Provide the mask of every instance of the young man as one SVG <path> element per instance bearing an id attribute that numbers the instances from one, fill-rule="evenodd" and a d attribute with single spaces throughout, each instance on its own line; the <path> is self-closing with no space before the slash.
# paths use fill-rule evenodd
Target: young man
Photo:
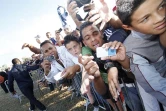
<path id="1" fill-rule="evenodd" d="M 8 84 L 10 92 L 14 94 L 13 95 L 16 93 L 14 89 L 14 83 L 13 85 L 14 80 L 16 81 L 19 88 L 24 95 L 28 98 L 30 102 L 30 106 L 29 110 L 32 111 L 34 111 L 35 107 L 35 106 L 41 110 L 42 111 L 46 111 L 46 107 L 39 101 L 35 98 L 33 91 L 33 82 L 29 74 L 29 73 L 31 70 L 35 70 L 39 68 L 39 65 L 31 66 L 23 65 L 19 59 L 15 58 L 12 60 L 13 66 L 11 70 L 8 75 Z"/>
<path id="2" fill-rule="evenodd" d="M 51 33 L 49 31 L 48 33 L 47 31 L 46 36 L 55 46 L 56 43 L 56 39 L 55 41 L 54 37 L 51 37 Z"/>
<path id="3" fill-rule="evenodd" d="M 50 42 L 46 40 L 47 41 L 45 41 L 40 45 L 42 54 L 43 54 L 44 60 L 42 64 L 43 68 L 44 68 L 45 78 L 50 82 L 54 83 L 56 82 L 54 78 L 54 77 L 58 72 L 62 72 L 63 76 L 64 74 L 63 78 L 71 79 L 76 73 L 76 72 L 80 72 L 81 70 L 81 66 L 79 64 L 77 59 L 73 58 L 73 56 L 69 53 L 65 47 L 66 46 L 56 47 Z M 52 54 L 55 58 L 56 59 L 51 62 L 44 58 L 46 58 L 49 56 L 52 56 Z"/>
<path id="4" fill-rule="evenodd" d="M 80 30 L 84 45 L 89 47 L 92 51 L 93 57 L 85 57 L 85 56 L 78 58 L 80 59 L 80 63 L 84 66 L 87 73 L 94 76 L 94 83 L 96 91 L 100 94 L 104 96 L 104 98 L 109 98 L 109 90 L 110 88 L 110 91 L 115 100 L 118 98 L 117 91 L 113 86 L 112 88 L 112 84 L 115 83 L 115 84 L 118 89 L 119 92 L 120 90 L 120 86 L 117 84 L 119 83 L 118 80 L 114 79 L 115 80 L 110 82 L 110 80 L 109 76 L 113 74 L 117 74 L 119 70 L 119 74 L 123 75 L 124 73 L 120 66 L 114 61 L 103 61 L 96 57 L 96 48 L 99 47 L 103 46 L 106 42 L 103 40 L 103 36 L 101 32 L 99 30 L 97 26 L 91 24 L 94 24 L 90 22 L 86 22 L 81 25 Z M 120 31 L 116 31 L 118 32 L 112 34 L 110 38 L 117 38 L 114 40 L 121 40 L 121 43 L 125 39 L 125 35 Z M 140 104 L 140 100 L 139 99 L 135 100 L 139 103 L 135 104 L 137 102 L 131 102 L 136 105 L 134 105 L 135 111 L 137 110 L 139 111 L 139 107 L 141 111 L 142 109 L 142 108 Z M 100 71 L 104 72 L 106 77 L 105 81 L 102 80 L 101 74 L 103 75 Z M 108 81 L 108 85 L 104 83 Z M 107 77 L 108 75 L 108 79 L 107 81 Z M 122 39 L 120 38 L 124 38 L 124 39 Z M 109 84 L 109 87 L 108 86 Z M 139 106 L 136 106 L 137 105 Z"/>
<path id="5" fill-rule="evenodd" d="M 79 39 L 72 35 L 68 35 L 66 36 L 65 36 L 64 40 L 64 44 L 69 53 L 71 54 L 78 59 L 79 56 L 82 52 L 82 44 L 79 40 Z M 91 90 L 89 86 L 88 88 L 88 92 L 86 92 L 87 95 L 89 99 L 91 104 L 93 104 L 94 108 L 94 110 L 92 111 L 98 111 L 99 110 L 98 103 L 93 96 L 91 92 Z M 86 79 L 84 73 L 86 72 L 82 72 L 82 78 L 84 82 L 84 79 Z M 86 55 L 90 55 L 90 53 L 86 53 Z M 89 83 L 90 85 L 90 80 Z M 84 84 L 83 82 L 82 84 Z M 80 88 L 79 90 L 81 90 Z M 85 94 L 84 92 L 83 94 Z"/>
<path id="6" fill-rule="evenodd" d="M 132 71 L 134 74 L 138 83 L 139 89 L 145 105 L 144 105 L 146 110 L 149 111 L 153 110 L 157 111 L 160 110 L 158 105 L 157 104 L 158 101 L 164 105 L 165 107 L 166 105 L 166 71 L 166 60 L 164 56 L 163 55 L 163 51 L 160 46 L 159 41 L 159 37 L 155 36 L 152 35 L 156 35 L 161 34 L 166 30 L 165 13 L 165 2 L 162 0 L 118 0 L 117 3 L 117 13 L 123 24 L 124 24 L 123 27 L 128 30 L 131 30 L 131 33 L 127 38 L 124 43 L 128 57 L 130 58 L 130 62 L 125 62 L 126 60 L 129 61 L 127 57 L 123 60 L 121 60 L 121 63 L 125 70 L 128 72 Z M 114 48 L 119 46 L 117 45 L 113 45 L 115 46 L 110 45 L 108 47 L 112 46 Z M 120 51 L 124 45 L 120 45 Z M 130 68 L 125 66 L 128 66 L 130 63 Z"/>
<path id="7" fill-rule="evenodd" d="M 54 45 L 58 46 L 62 46 L 63 44 L 64 37 L 61 35 L 61 30 L 59 29 L 60 30 L 56 30 L 55 33 L 56 44 Z"/>

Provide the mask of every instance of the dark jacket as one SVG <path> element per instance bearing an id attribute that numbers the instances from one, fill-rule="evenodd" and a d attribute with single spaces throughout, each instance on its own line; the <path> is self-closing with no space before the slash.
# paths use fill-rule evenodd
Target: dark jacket
<path id="1" fill-rule="evenodd" d="M 26 65 L 22 65 L 23 64 L 19 65 L 14 65 L 8 75 L 8 84 L 10 92 L 14 92 L 13 82 L 15 78 L 15 82 L 16 81 L 19 88 L 22 89 L 20 88 L 25 88 L 26 86 L 33 85 L 33 82 L 29 74 L 29 73 L 31 70 L 35 70 L 39 68 L 39 65 L 30 66 Z"/>

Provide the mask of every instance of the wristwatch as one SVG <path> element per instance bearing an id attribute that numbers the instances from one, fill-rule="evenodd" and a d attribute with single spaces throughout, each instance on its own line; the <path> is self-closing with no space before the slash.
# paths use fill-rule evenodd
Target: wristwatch
<path id="1" fill-rule="evenodd" d="M 115 67 L 115 66 L 112 62 L 108 62 L 104 64 L 104 69 L 107 70 L 107 73 L 108 71 L 111 67 Z"/>

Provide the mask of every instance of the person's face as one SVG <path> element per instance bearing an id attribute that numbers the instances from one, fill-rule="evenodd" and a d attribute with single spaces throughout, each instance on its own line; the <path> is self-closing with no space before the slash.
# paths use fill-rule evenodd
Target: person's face
<path id="1" fill-rule="evenodd" d="M 48 39 L 49 38 L 51 37 L 51 33 L 47 33 L 46 35 Z"/>
<path id="2" fill-rule="evenodd" d="M 41 44 L 40 39 L 36 38 L 36 42 L 39 44 Z"/>
<path id="3" fill-rule="evenodd" d="M 74 56 L 78 57 L 81 53 L 82 44 L 80 43 L 75 42 L 77 41 L 73 41 L 69 42 L 67 45 L 66 43 L 66 48 L 70 54 L 72 54 Z"/>
<path id="4" fill-rule="evenodd" d="M 78 38 L 80 37 L 80 32 L 78 30 L 74 30 L 72 33 L 72 35 Z"/>
<path id="5" fill-rule="evenodd" d="M 54 55 L 55 58 L 57 58 L 57 51 L 55 47 L 56 46 L 52 46 L 54 45 L 50 43 L 48 43 L 44 44 L 41 48 L 42 53 L 43 51 L 43 57 L 47 57 L 53 55 Z"/>
<path id="6" fill-rule="evenodd" d="M 101 47 L 103 44 L 104 43 L 102 35 L 98 28 L 95 26 L 91 25 L 87 27 L 82 30 L 82 36 L 84 45 L 87 46 L 94 51 L 96 51 L 97 46 L 98 47 Z"/>
<path id="7" fill-rule="evenodd" d="M 131 26 L 132 30 L 133 30 L 146 34 L 151 34 L 155 35 L 163 33 L 166 29 L 166 25 L 165 16 L 166 15 L 165 10 L 165 2 L 162 0 L 146 0 L 133 14 L 131 17 L 132 23 L 131 21 Z"/>
<path id="8" fill-rule="evenodd" d="M 63 40 L 63 38 L 61 34 L 56 32 L 55 35 L 57 41 L 62 40 Z"/>
<path id="9" fill-rule="evenodd" d="M 17 64 L 21 64 L 21 62 L 18 58 L 17 63 Z"/>

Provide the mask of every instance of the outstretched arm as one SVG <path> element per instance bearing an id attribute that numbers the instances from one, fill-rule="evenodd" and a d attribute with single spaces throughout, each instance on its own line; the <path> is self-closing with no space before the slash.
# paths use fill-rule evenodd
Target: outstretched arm
<path id="1" fill-rule="evenodd" d="M 29 66 L 27 64 L 27 71 L 29 72 L 35 70 L 37 70 L 40 66 L 41 65 L 37 65 Z"/>
<path id="2" fill-rule="evenodd" d="M 27 43 L 25 43 L 22 45 L 22 49 L 26 48 L 25 47 L 29 48 L 29 50 L 36 54 L 40 54 L 41 52 L 39 48 L 34 47 L 34 46 Z"/>
<path id="3" fill-rule="evenodd" d="M 106 25 L 107 23 L 114 27 L 115 28 L 120 28 L 122 27 L 122 23 L 118 17 L 118 16 L 114 14 L 113 9 L 114 6 L 116 5 L 114 0 L 96 0 L 95 2 L 94 0 L 94 5 L 96 6 L 94 6 L 90 4 L 91 6 L 88 7 L 91 9 L 89 13 L 89 17 L 88 17 L 90 22 L 93 22 L 94 25 L 96 25 L 100 24 L 100 30 L 104 30 L 103 29 Z M 113 4 L 113 6 L 110 6 L 110 4 Z M 96 5 L 100 4 L 99 6 Z M 98 1 L 98 4 L 97 3 Z"/>
<path id="4" fill-rule="evenodd" d="M 75 1 L 69 2 L 72 0 L 68 0 L 67 6 L 67 10 L 71 17 L 75 23 L 78 29 L 81 25 L 82 23 L 82 21 L 79 21 L 76 16 L 77 11 L 78 13 L 79 7 L 78 8 L 77 4 Z"/>

